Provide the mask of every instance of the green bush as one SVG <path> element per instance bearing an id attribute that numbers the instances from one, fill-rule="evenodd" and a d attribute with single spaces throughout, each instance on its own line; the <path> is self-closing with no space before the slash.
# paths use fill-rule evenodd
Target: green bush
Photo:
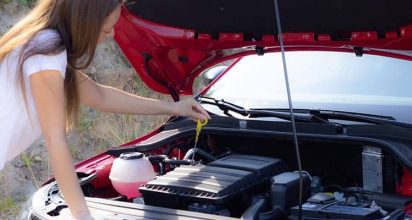
<path id="1" fill-rule="evenodd" d="M 25 5 L 29 5 L 34 2 L 33 1 L 33 0 L 16 0 L 21 4 Z M 5 3 L 6 4 L 11 2 L 14 0 L 0 0 L 1 3 Z"/>

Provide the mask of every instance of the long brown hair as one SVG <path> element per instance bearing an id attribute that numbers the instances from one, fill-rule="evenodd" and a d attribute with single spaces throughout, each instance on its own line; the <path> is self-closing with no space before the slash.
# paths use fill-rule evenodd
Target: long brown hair
<path id="1" fill-rule="evenodd" d="M 88 67 L 92 61 L 97 45 L 100 32 L 105 20 L 120 4 L 123 0 L 39 0 L 36 5 L 30 13 L 8 31 L 4 36 L 0 38 L 0 61 L 17 47 L 22 46 L 24 52 L 20 55 L 17 82 L 21 88 L 27 110 L 27 103 L 26 88 L 23 71 L 23 64 L 25 60 L 34 55 L 40 54 L 45 55 L 54 55 L 66 50 L 67 54 L 67 65 L 64 83 L 66 102 L 66 110 L 69 123 L 77 121 L 79 106 L 79 99 L 78 90 L 76 82 L 76 71 Z M 60 37 L 52 40 L 46 44 L 33 46 L 28 46 L 30 41 L 36 34 L 45 29 L 51 29 L 57 31 Z"/>

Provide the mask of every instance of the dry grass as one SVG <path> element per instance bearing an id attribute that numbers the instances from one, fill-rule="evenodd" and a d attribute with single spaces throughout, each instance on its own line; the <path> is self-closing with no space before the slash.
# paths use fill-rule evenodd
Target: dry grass
<path id="1" fill-rule="evenodd" d="M 98 153 L 106 150 L 111 147 L 117 147 L 147 133 L 164 122 L 168 118 L 165 116 L 150 116 L 128 115 L 105 113 L 96 111 L 85 107 L 82 109 L 83 115 L 80 120 L 78 131 L 83 144 L 95 146 L 97 150 L 93 153 Z M 124 72 L 116 77 L 104 77 L 100 80 L 102 84 L 109 85 L 140 96 L 166 100 L 168 96 L 154 93 L 143 84 L 133 71 L 131 75 Z"/>
<path id="2" fill-rule="evenodd" d="M 16 199 L 11 195 L 6 178 L 5 172 L 1 173 L 0 174 L 0 202 L 0 219 L 10 219 L 10 217 L 15 216 L 16 216 L 19 210 Z"/>

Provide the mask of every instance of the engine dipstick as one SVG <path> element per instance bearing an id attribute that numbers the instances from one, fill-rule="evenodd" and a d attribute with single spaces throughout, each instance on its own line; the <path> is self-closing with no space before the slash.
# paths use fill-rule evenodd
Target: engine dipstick
<path id="1" fill-rule="evenodd" d="M 199 139 L 200 133 L 203 127 L 203 126 L 207 125 L 208 121 L 208 119 L 206 119 L 202 122 L 201 120 L 197 120 L 196 132 L 195 141 L 193 149 L 192 160 L 192 166 L 194 163 L 194 159 L 196 151 L 195 149 L 197 148 L 197 144 Z"/>

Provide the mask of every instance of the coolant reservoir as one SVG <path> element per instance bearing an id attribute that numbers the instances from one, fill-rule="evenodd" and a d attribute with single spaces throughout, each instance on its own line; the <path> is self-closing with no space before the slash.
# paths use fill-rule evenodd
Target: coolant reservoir
<path id="1" fill-rule="evenodd" d="M 145 156 L 141 153 L 137 152 L 131 153 L 124 153 L 120 155 L 120 157 L 115 159 L 113 163 L 109 177 L 111 181 L 113 186 L 120 194 L 128 197 L 129 199 L 132 198 L 140 197 L 139 186 L 146 183 L 151 180 L 155 177 L 155 173 L 152 165 L 148 159 L 143 157 Z"/>

